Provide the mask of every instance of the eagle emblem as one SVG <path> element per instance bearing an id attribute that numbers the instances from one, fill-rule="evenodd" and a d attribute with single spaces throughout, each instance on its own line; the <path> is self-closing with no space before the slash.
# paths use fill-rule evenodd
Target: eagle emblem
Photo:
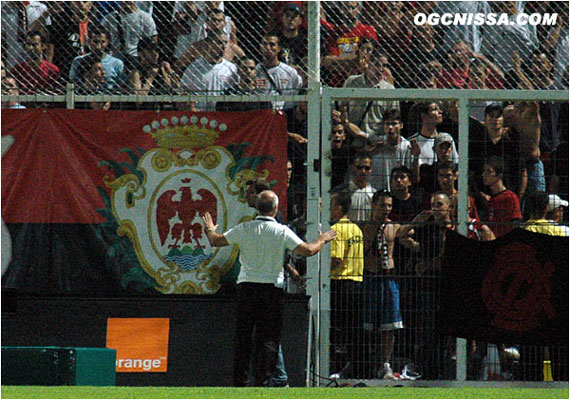
<path id="1" fill-rule="evenodd" d="M 254 213 L 248 206 L 243 196 L 246 181 L 254 172 L 247 169 L 237 169 L 238 164 L 233 154 L 225 148 L 215 145 L 216 138 L 224 132 L 226 127 L 214 120 L 192 116 L 154 122 L 142 130 L 156 138 L 158 147 L 147 151 L 140 158 L 132 172 L 105 182 L 111 190 L 112 211 L 119 225 L 118 234 L 129 238 L 143 270 L 158 283 L 160 292 L 178 294 L 211 294 L 219 290 L 219 279 L 232 268 L 237 258 L 238 249 L 231 246 L 212 248 L 203 232 L 202 216 L 209 211 L 222 233 Z"/>
<path id="2" fill-rule="evenodd" d="M 175 241 L 167 246 L 170 248 L 180 248 L 182 244 L 191 244 L 195 241 L 198 248 L 206 248 L 201 243 L 203 228 L 201 222 L 193 222 L 197 216 L 203 216 L 206 211 L 210 212 L 215 222 L 217 219 L 217 207 L 215 195 L 210 191 L 206 189 L 200 189 L 196 192 L 200 197 L 199 199 L 193 198 L 192 190 L 191 186 L 183 186 L 179 188 L 180 200 L 174 199 L 177 194 L 176 190 L 168 190 L 161 195 L 157 202 L 157 210 L 156 221 L 161 244 L 163 247 L 169 236 Z M 182 183 L 189 184 L 192 179 L 182 179 Z M 169 222 L 176 217 L 180 222 L 173 223 Z"/>

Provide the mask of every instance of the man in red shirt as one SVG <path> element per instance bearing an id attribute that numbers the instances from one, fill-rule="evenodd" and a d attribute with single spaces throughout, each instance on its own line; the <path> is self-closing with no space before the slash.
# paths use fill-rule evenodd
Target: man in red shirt
<path id="1" fill-rule="evenodd" d="M 372 39 L 378 41 L 377 33 L 372 26 L 363 24 L 359 21 L 359 16 L 362 9 L 358 1 L 348 1 L 346 2 L 339 2 L 338 8 L 334 11 L 340 20 L 338 25 L 322 20 L 321 24 L 325 31 L 326 47 L 326 54 L 322 61 L 322 65 L 328 70 L 328 85 L 336 87 L 340 87 L 355 68 L 358 60 L 358 47 L 360 42 L 365 38 Z"/>
<path id="2" fill-rule="evenodd" d="M 41 32 L 37 31 L 32 31 L 26 35 L 25 50 L 29 59 L 17 65 L 12 69 L 11 73 L 18 82 L 21 94 L 50 93 L 56 92 L 58 88 L 58 80 L 60 75 L 60 71 L 58 67 L 44 59 L 44 52 L 46 48 L 45 40 Z"/>
<path id="3" fill-rule="evenodd" d="M 503 160 L 497 156 L 492 156 L 485 160 L 482 172 L 484 186 L 488 186 L 492 194 L 491 196 L 481 193 L 481 194 L 487 201 L 487 224 L 497 238 L 509 232 L 515 228 L 515 223 L 521 220 L 522 217 L 519 200 L 515 193 L 507 189 L 503 181 Z"/>

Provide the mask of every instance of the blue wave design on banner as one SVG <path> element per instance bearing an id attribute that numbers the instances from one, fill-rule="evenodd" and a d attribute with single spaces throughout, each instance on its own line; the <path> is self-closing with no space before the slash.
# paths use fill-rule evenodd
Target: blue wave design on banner
<path id="1" fill-rule="evenodd" d="M 195 256 L 191 255 L 181 255 L 171 256 L 165 255 L 164 258 L 165 260 L 174 262 L 182 269 L 185 271 L 191 271 L 196 269 L 198 265 L 202 263 L 205 260 L 209 259 L 213 255 L 200 254 Z"/>

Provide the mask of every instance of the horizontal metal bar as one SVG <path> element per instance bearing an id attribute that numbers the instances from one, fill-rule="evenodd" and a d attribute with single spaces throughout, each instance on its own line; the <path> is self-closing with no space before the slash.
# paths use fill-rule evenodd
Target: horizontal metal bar
<path id="1" fill-rule="evenodd" d="M 335 99 L 344 99 L 346 98 L 364 100 L 384 99 L 407 100 L 447 100 L 465 98 L 469 100 L 538 100 L 561 101 L 568 101 L 569 95 L 569 90 L 495 90 L 441 89 L 395 89 L 361 88 L 337 88 L 323 87 L 323 97 L 329 97 Z"/>
<path id="2" fill-rule="evenodd" d="M 182 95 L 163 95 L 149 96 L 127 95 L 76 95 L 74 102 L 92 102 L 90 101 L 101 102 L 107 101 L 114 102 L 188 102 L 190 101 L 203 102 L 213 101 L 218 102 L 262 102 L 260 101 L 290 102 L 307 101 L 307 95 L 218 95 L 214 96 Z M 9 101 L 30 102 L 66 102 L 66 96 L 58 95 L 1 95 L 1 102 Z"/>
<path id="3" fill-rule="evenodd" d="M 555 101 L 568 101 L 570 91 L 564 90 L 470 90 L 448 89 L 395 89 L 353 88 L 335 88 L 323 87 L 322 96 L 334 99 L 380 100 L 384 99 L 405 100 L 448 100 L 464 98 L 471 100 L 532 100 Z M 95 95 L 91 96 L 75 95 L 75 102 L 105 101 L 118 102 L 162 102 L 215 101 L 234 102 L 285 101 L 289 102 L 302 101 L 307 101 L 308 95 L 219 95 L 213 96 L 191 95 L 163 95 L 149 96 L 127 95 Z M 66 96 L 60 95 L 1 95 L 2 101 L 38 102 L 66 102 Z"/>
<path id="4" fill-rule="evenodd" d="M 1 95 L 1 101 L 4 102 L 14 101 L 21 102 L 66 102 L 68 96 L 62 95 Z"/>

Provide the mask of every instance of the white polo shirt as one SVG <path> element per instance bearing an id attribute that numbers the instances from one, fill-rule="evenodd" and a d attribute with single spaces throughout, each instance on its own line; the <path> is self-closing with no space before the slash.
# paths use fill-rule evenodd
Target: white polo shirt
<path id="1" fill-rule="evenodd" d="M 239 245 L 240 249 L 239 260 L 241 264 L 241 269 L 237 280 L 238 284 L 243 282 L 264 283 L 279 285 L 284 280 L 283 259 L 285 250 L 293 250 L 303 242 L 290 228 L 277 222 L 274 218 L 267 216 L 258 216 L 253 220 L 239 224 L 223 234 L 230 245 Z"/>

